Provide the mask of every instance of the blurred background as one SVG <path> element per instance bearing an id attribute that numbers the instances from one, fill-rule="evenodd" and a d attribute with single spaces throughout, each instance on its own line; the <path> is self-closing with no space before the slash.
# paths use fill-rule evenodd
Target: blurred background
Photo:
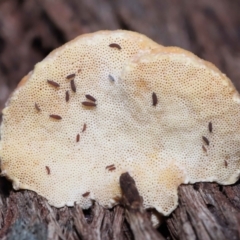
<path id="1" fill-rule="evenodd" d="M 236 87 L 240 90 L 240 0 L 131 0 L 9 0 L 0 0 L 0 112 L 3 108 L 6 100 L 23 76 L 33 69 L 34 65 L 45 57 L 52 50 L 81 34 L 102 30 L 126 29 L 143 33 L 157 42 L 166 46 L 178 46 L 194 53 L 200 57 L 213 63 L 233 81 Z"/>

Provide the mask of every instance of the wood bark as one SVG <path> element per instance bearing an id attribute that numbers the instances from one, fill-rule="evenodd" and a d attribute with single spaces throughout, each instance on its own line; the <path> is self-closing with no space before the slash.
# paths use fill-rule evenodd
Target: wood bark
<path id="1" fill-rule="evenodd" d="M 121 201 L 126 210 L 126 217 L 129 223 L 134 235 L 135 239 L 142 240 L 158 240 L 156 239 L 162 240 L 164 239 L 161 234 L 156 231 L 153 227 L 149 218 L 146 212 L 143 207 L 143 200 L 138 191 L 133 178 L 126 172 L 127 173 L 123 173 L 120 177 L 120 184 L 122 191 L 122 201 Z"/>
<path id="2" fill-rule="evenodd" d="M 0 111 L 4 107 L 4 103 L 21 78 L 33 69 L 34 64 L 41 60 L 52 50 L 75 37 L 83 33 L 106 29 L 124 29 L 136 31 L 144 34 L 161 44 L 168 46 L 174 45 L 184 48 L 213 63 L 231 78 L 236 87 L 240 90 L 240 0 L 200 0 L 196 1 L 188 0 L 120 0 L 116 1 L 104 0 L 0 0 Z M 45 199 L 30 191 L 13 191 L 9 182 L 1 177 L 0 182 L 0 239 L 134 239 L 135 230 L 127 223 L 132 221 L 129 215 L 131 208 L 125 202 L 125 207 L 119 205 L 113 209 L 107 210 L 96 204 L 89 210 L 83 211 L 78 207 L 57 209 L 49 206 Z M 184 185 L 179 187 L 179 206 L 169 217 L 165 217 L 158 231 L 166 239 L 240 239 L 240 182 L 230 186 L 220 186 L 215 183 L 199 183 L 192 185 Z M 140 219 L 146 219 L 144 211 L 134 211 L 132 217 L 135 222 Z M 146 222 L 143 234 L 149 231 L 153 233 L 151 228 Z M 141 225 L 135 225 L 139 230 Z"/>

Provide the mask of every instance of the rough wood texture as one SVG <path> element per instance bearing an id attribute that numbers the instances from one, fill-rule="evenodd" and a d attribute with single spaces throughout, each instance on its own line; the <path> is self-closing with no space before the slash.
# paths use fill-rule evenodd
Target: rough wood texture
<path id="1" fill-rule="evenodd" d="M 212 62 L 231 78 L 238 89 L 240 89 L 240 14 L 240 0 L 200 0 L 196 1 L 188 0 L 120 0 L 116 1 L 106 0 L 24 0 L 0 0 L 0 110 L 2 110 L 4 103 L 21 78 L 29 71 L 33 69 L 34 64 L 42 59 L 52 50 L 80 34 L 103 29 L 116 29 L 121 28 L 141 32 L 158 42 L 165 45 L 176 45 L 191 51 L 203 58 Z M 6 180 L 0 179 L 0 239 L 90 239 L 90 236 L 95 236 L 101 239 L 133 239 L 133 235 L 125 218 L 123 207 L 117 207 L 112 210 L 106 210 L 95 204 L 92 210 L 82 212 L 78 207 L 57 209 L 50 207 L 44 199 L 29 191 L 14 192 Z M 168 239 L 240 239 L 240 186 L 239 182 L 232 186 L 219 186 L 213 183 L 204 183 L 179 187 L 180 204 L 178 208 L 170 215 L 158 230 Z M 86 229 L 91 232 L 87 236 Z"/>
<path id="2" fill-rule="evenodd" d="M 142 240 L 155 240 L 159 239 L 162 240 L 164 239 L 153 227 L 149 218 L 146 212 L 143 207 L 143 200 L 138 191 L 134 180 L 129 174 L 130 173 L 123 173 L 120 177 L 120 184 L 122 191 L 122 202 L 126 209 L 126 217 L 129 222 L 131 228 L 133 232 L 135 239 Z"/>

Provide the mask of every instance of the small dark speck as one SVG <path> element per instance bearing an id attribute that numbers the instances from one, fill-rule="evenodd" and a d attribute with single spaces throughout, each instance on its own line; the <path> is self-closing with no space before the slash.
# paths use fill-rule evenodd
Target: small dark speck
<path id="1" fill-rule="evenodd" d="M 72 91 L 75 92 L 76 92 L 76 86 L 73 78 L 70 83 Z"/>
<path id="2" fill-rule="evenodd" d="M 83 107 L 84 106 L 91 107 L 96 107 L 96 103 L 84 101 L 85 102 L 82 102 Z"/>
<path id="3" fill-rule="evenodd" d="M 82 131 L 83 133 L 85 131 L 87 126 L 86 123 L 84 123 Z"/>
<path id="4" fill-rule="evenodd" d="M 203 145 L 202 144 L 202 148 L 204 152 L 207 152 L 207 150 L 205 146 Z"/>
<path id="5" fill-rule="evenodd" d="M 49 117 L 57 120 L 61 120 L 63 118 L 61 116 L 53 114 L 49 115 Z"/>
<path id="6" fill-rule="evenodd" d="M 108 171 L 112 171 L 116 170 L 116 167 L 112 166 L 114 167 L 110 167 L 109 166 Z"/>
<path id="7" fill-rule="evenodd" d="M 115 43 L 111 43 L 110 45 L 109 43 L 109 47 L 114 48 L 118 48 L 116 49 L 121 50 L 121 46 L 119 44 Z"/>
<path id="8" fill-rule="evenodd" d="M 157 96 L 155 92 L 153 92 L 152 95 L 152 105 L 155 106 L 157 105 L 158 101 Z"/>
<path id="9" fill-rule="evenodd" d="M 35 108 L 39 113 L 41 110 L 37 103 L 35 103 Z"/>
<path id="10" fill-rule="evenodd" d="M 106 166 L 106 170 L 107 169 L 114 167 L 114 164 L 113 164 Z"/>
<path id="11" fill-rule="evenodd" d="M 79 142 L 80 140 L 80 135 L 78 133 L 76 137 L 76 142 Z"/>
<path id="12" fill-rule="evenodd" d="M 84 197 L 85 197 L 89 196 L 90 192 L 87 192 L 81 195 Z"/>
<path id="13" fill-rule="evenodd" d="M 225 159 L 224 162 L 225 167 L 228 167 L 228 163 Z"/>
<path id="14" fill-rule="evenodd" d="M 205 145 L 209 145 L 209 140 L 204 136 L 202 136 L 203 141 L 207 144 Z"/>
<path id="15" fill-rule="evenodd" d="M 213 130 L 212 126 L 212 122 L 209 122 L 208 127 L 210 133 L 212 133 L 212 128 Z"/>
<path id="16" fill-rule="evenodd" d="M 51 80 L 47 80 L 48 84 L 49 84 L 54 87 L 57 88 L 59 88 L 60 87 L 60 83 L 59 85 L 58 83 Z"/>
<path id="17" fill-rule="evenodd" d="M 65 95 L 65 99 L 67 103 L 68 102 L 70 98 L 69 91 L 66 91 Z"/>
<path id="18" fill-rule="evenodd" d="M 95 102 L 96 100 L 94 97 L 88 94 L 86 94 L 85 97 L 89 100 Z"/>
<path id="19" fill-rule="evenodd" d="M 47 166 L 45 166 L 46 170 L 48 175 L 50 175 L 50 168 Z"/>
<path id="20" fill-rule="evenodd" d="M 113 76 L 109 74 L 108 76 L 111 81 L 114 82 L 115 80 Z"/>

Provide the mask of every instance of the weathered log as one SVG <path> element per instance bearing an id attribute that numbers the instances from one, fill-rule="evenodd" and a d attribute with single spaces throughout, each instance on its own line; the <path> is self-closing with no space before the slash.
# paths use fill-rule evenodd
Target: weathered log
<path id="1" fill-rule="evenodd" d="M 143 200 L 138 191 L 134 180 L 129 174 L 130 173 L 123 173 L 120 177 L 120 184 L 122 191 L 123 196 L 122 197 L 122 202 L 126 209 L 126 216 L 134 235 L 135 239 L 142 240 L 151 240 L 164 239 L 153 227 L 151 222 L 146 213 L 143 207 Z"/>
<path id="2" fill-rule="evenodd" d="M 105 0 L 65 0 L 54 1 L 44 0 L 33 1 L 29 0 L 1 0 L 0 5 L 0 109 L 1 111 L 5 101 L 20 79 L 29 71 L 33 69 L 34 64 L 46 56 L 50 51 L 80 34 L 103 29 L 114 29 L 121 28 L 141 32 L 158 42 L 162 44 L 179 46 L 191 51 L 203 58 L 212 62 L 231 78 L 238 89 L 240 89 L 240 63 L 239 58 L 240 47 L 239 43 L 240 39 L 239 31 L 240 27 L 240 2 L 236 0 L 201 0 L 197 1 L 185 0 L 121 0 L 117 1 Z M 80 229 L 81 223 L 90 226 L 94 226 L 92 221 L 102 219 L 100 230 L 102 239 L 133 239 L 133 235 L 125 219 L 124 210 L 120 205 L 112 210 L 98 208 L 104 216 L 94 216 L 96 205 L 90 210 L 82 213 L 78 207 L 57 209 L 50 207 L 44 199 L 32 191 L 13 191 L 6 180 L 0 179 L 0 239 L 80 239 L 81 234 L 85 234 Z M 166 220 L 158 230 L 162 233 L 165 238 L 180 239 L 240 239 L 239 215 L 240 205 L 240 186 L 239 182 L 232 186 L 222 186 L 212 183 L 204 183 L 179 187 L 179 206 Z"/>
<path id="3" fill-rule="evenodd" d="M 237 187 L 235 186 L 222 187 L 216 184 L 202 183 L 198 183 L 198 184 L 186 186 L 180 186 L 179 191 L 180 201 L 179 206 L 171 216 L 167 220 L 167 224 L 174 239 L 240 239 L 240 216 L 239 207 L 230 201 L 230 196 L 224 189 L 231 192 L 231 189 Z M 239 200 L 239 193 L 235 196 L 235 200 Z"/>

